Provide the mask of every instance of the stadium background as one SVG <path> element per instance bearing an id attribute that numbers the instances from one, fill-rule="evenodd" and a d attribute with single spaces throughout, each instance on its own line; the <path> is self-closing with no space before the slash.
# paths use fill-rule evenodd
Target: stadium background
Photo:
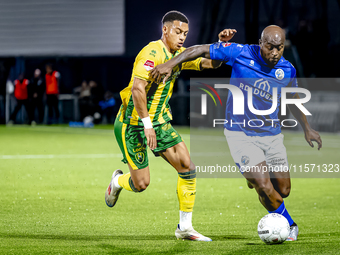
<path id="1" fill-rule="evenodd" d="M 336 102 L 340 87 L 340 80 L 336 79 L 340 69 L 340 31 L 339 0 L 318 1 L 298 0 L 281 1 L 254 0 L 228 1 L 218 0 L 210 1 L 204 0 L 175 2 L 171 1 L 160 1 L 114 0 L 92 1 L 75 0 L 67 1 L 49 1 L 37 0 L 25 1 L 15 0 L 13 1 L 0 1 L 1 24 L 0 31 L 0 123 L 6 123 L 6 97 L 7 99 L 7 116 L 15 106 L 15 97 L 6 95 L 6 83 L 8 79 L 13 82 L 22 71 L 29 80 L 33 76 L 34 69 L 39 68 L 44 72 L 44 65 L 48 62 L 53 63 L 56 70 L 60 72 L 60 93 L 68 96 L 61 96 L 59 107 L 62 112 L 60 122 L 81 121 L 75 100 L 74 88 L 79 87 L 83 80 L 94 80 L 106 91 L 112 91 L 116 100 L 115 112 L 120 104 L 118 92 L 129 83 L 135 55 L 148 43 L 161 37 L 161 18 L 167 11 L 175 9 L 185 13 L 190 21 L 190 32 L 184 46 L 216 42 L 218 32 L 225 28 L 235 28 L 238 32 L 234 40 L 240 43 L 257 43 L 263 28 L 269 24 L 277 24 L 286 29 L 288 39 L 284 55 L 296 67 L 299 77 L 334 77 L 333 81 L 328 84 L 312 84 L 302 85 L 313 91 L 323 91 L 311 94 L 327 97 Z M 187 103 L 190 77 L 230 77 L 231 68 L 225 65 L 217 70 L 198 72 L 182 72 L 171 101 L 172 111 L 179 116 L 173 120 L 175 125 L 189 125 L 189 108 Z M 19 124 L 25 120 L 24 111 L 17 119 Z M 338 131 L 337 125 L 331 131 Z M 338 116 L 338 110 L 333 115 Z"/>

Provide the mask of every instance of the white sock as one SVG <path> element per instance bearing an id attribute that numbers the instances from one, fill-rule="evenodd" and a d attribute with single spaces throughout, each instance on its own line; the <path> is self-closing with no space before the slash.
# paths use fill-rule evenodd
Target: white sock
<path id="1" fill-rule="evenodd" d="M 123 188 L 119 185 L 118 180 L 118 179 L 122 174 L 118 175 L 116 175 L 113 180 L 113 185 L 117 188 Z"/>
<path id="2" fill-rule="evenodd" d="M 183 232 L 184 231 L 192 227 L 192 212 L 188 212 L 180 211 L 180 224 L 179 222 L 180 228 Z"/>

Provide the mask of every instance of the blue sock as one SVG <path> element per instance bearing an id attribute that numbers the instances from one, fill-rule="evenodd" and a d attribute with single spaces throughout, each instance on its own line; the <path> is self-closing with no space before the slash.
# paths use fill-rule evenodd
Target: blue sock
<path id="1" fill-rule="evenodd" d="M 282 204 L 274 211 L 267 211 L 270 213 L 277 213 L 283 215 L 288 221 L 290 225 L 290 226 L 294 224 L 294 222 L 288 212 L 284 204 L 284 202 L 282 202 Z"/>

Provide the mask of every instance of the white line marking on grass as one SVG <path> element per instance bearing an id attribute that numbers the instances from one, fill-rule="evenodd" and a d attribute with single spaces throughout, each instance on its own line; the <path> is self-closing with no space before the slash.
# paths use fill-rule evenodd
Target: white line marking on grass
<path id="1" fill-rule="evenodd" d="M 229 151 L 221 152 L 196 152 L 190 153 L 191 157 L 220 157 L 231 156 L 230 152 Z M 315 150 L 311 151 L 297 151 L 291 152 L 289 151 L 287 152 L 289 156 L 307 155 L 314 155 L 323 156 L 323 153 L 319 151 Z"/>
<path id="2" fill-rule="evenodd" d="M 214 142 L 226 142 L 226 140 L 224 136 L 214 136 L 204 135 L 206 136 L 200 135 L 193 135 L 183 134 L 185 135 L 181 135 L 183 139 L 189 141 L 191 137 L 191 139 L 200 145 L 201 144 L 203 145 L 205 141 Z M 288 139 L 290 140 L 284 140 L 284 145 L 291 146 L 300 147 L 304 147 L 309 148 L 309 146 L 306 141 L 302 138 L 296 138 L 299 140 Z M 340 148 L 340 139 L 324 139 L 322 138 L 324 148 Z M 317 147 L 317 143 L 315 141 L 313 146 Z"/>
<path id="3" fill-rule="evenodd" d="M 286 145 L 300 147 L 306 147 L 308 148 L 309 146 L 306 141 L 300 141 L 302 142 L 295 141 L 291 141 L 291 140 L 289 141 L 284 141 L 285 146 Z M 340 148 L 340 144 L 338 143 L 325 143 L 323 140 L 323 148 Z M 314 147 L 316 147 L 318 146 L 316 142 L 314 142 Z"/>
<path id="4" fill-rule="evenodd" d="M 122 154 L 49 154 L 45 155 L 0 155 L 0 159 L 64 159 L 85 158 L 112 158 L 123 157 Z"/>

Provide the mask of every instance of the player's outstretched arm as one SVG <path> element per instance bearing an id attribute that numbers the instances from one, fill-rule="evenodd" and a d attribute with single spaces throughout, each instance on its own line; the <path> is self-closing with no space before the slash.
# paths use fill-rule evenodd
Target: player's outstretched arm
<path id="1" fill-rule="evenodd" d="M 201 70 L 204 69 L 215 69 L 221 66 L 223 62 L 222 61 L 207 59 L 206 58 L 202 58 L 200 65 L 201 65 Z"/>
<path id="2" fill-rule="evenodd" d="M 319 151 L 322 147 L 322 141 L 320 136 L 319 133 L 311 128 L 304 113 L 295 105 L 288 105 L 289 110 L 290 110 L 293 115 L 298 121 L 302 127 L 304 131 L 305 134 L 305 138 L 308 144 L 312 147 L 314 147 L 313 143 L 312 142 L 314 141 L 318 143 L 318 149 Z M 291 98 L 295 98 L 298 99 L 300 98 L 298 94 L 297 93 Z"/>
<path id="3" fill-rule="evenodd" d="M 155 82 L 159 83 L 164 76 L 163 83 L 165 84 L 166 80 L 170 77 L 172 70 L 175 66 L 188 61 L 194 60 L 199 57 L 203 57 L 201 65 L 202 68 L 216 68 L 220 66 L 222 62 L 218 61 L 211 60 L 210 53 L 210 43 L 205 45 L 198 45 L 190 47 L 174 58 L 163 64 L 157 66 L 152 70 L 150 71 L 149 75 L 150 79 L 154 80 Z M 237 31 L 234 29 L 225 29 L 219 33 L 219 41 L 228 41 L 234 36 Z"/>
<path id="4" fill-rule="evenodd" d="M 206 45 L 199 45 L 190 47 L 177 56 L 165 63 L 160 65 L 158 65 L 153 69 L 150 71 L 149 75 L 150 79 L 154 80 L 157 84 L 158 83 L 160 82 L 162 77 L 165 75 L 163 82 L 165 85 L 166 80 L 170 77 L 172 70 L 175 66 L 181 64 L 181 63 L 193 60 L 199 57 L 203 57 L 209 59 L 210 59 L 210 45 L 208 44 Z"/>
<path id="5" fill-rule="evenodd" d="M 232 39 L 235 34 L 237 33 L 236 29 L 224 29 L 224 30 L 220 32 L 218 36 L 219 40 L 219 41 L 223 42 L 227 42 Z"/>
<path id="6" fill-rule="evenodd" d="M 223 61 L 214 60 L 203 58 L 201 62 L 201 67 L 204 69 L 215 69 L 219 67 L 220 67 L 223 62 Z M 220 42 L 226 42 L 230 41 L 237 32 L 235 29 L 225 29 L 219 33 L 218 36 Z"/>
<path id="7" fill-rule="evenodd" d="M 151 122 L 147 108 L 146 97 L 146 93 L 145 88 L 148 84 L 148 82 L 144 80 L 135 77 L 134 80 L 131 90 L 133 101 L 135 108 L 139 116 L 142 120 L 144 125 L 144 129 L 145 135 L 147 139 L 147 144 L 151 150 L 155 149 L 157 145 L 156 139 L 156 135 Z"/>

